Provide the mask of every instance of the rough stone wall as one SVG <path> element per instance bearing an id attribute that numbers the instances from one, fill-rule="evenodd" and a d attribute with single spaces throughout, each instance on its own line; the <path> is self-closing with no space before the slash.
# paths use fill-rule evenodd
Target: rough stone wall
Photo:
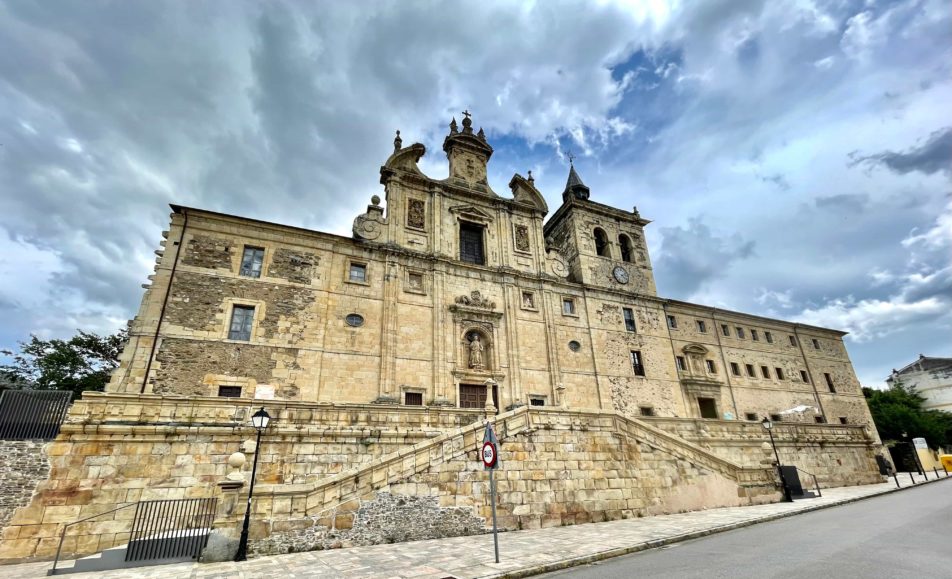
<path id="1" fill-rule="evenodd" d="M 203 235 L 199 234 L 191 237 L 186 243 L 182 257 L 182 263 L 199 267 L 214 269 L 221 268 L 227 269 L 231 267 L 233 255 L 238 248 L 235 240 L 220 236 Z"/>
<path id="2" fill-rule="evenodd" d="M 46 480 L 50 470 L 49 462 L 43 448 L 45 443 L 41 441 L 0 441 L 0 455 L 4 458 L 0 468 L 0 529 L 4 528 L 11 519 L 15 509 L 28 505 L 39 483 Z"/>

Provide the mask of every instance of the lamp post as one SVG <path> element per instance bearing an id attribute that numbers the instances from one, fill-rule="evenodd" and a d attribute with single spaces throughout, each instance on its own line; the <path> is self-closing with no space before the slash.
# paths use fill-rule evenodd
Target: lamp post
<path id="1" fill-rule="evenodd" d="M 251 418 L 252 424 L 257 432 L 255 450 L 249 490 L 243 524 L 238 547 L 234 561 L 245 561 L 247 558 L 247 549 L 249 530 L 250 516 L 252 505 L 252 498 L 255 480 L 257 462 L 262 431 L 266 429 L 270 421 L 270 416 L 263 407 L 253 414 Z"/>
<path id="2" fill-rule="evenodd" d="M 775 455 L 778 471 L 780 478 L 784 502 L 792 502 L 792 497 L 784 476 L 781 463 L 778 452 L 772 432 L 773 424 L 769 418 L 765 417 L 762 422 L 762 426 L 768 433 L 770 437 L 770 441 Z"/>

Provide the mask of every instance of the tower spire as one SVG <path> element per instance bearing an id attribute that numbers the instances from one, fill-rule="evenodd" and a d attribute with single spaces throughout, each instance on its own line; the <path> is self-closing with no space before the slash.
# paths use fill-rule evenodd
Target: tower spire
<path id="1" fill-rule="evenodd" d="M 563 195 L 563 200 L 567 201 L 570 196 L 583 200 L 588 200 L 590 195 L 590 190 L 583 182 L 574 167 L 574 156 L 569 153 L 570 165 L 570 169 Z"/>

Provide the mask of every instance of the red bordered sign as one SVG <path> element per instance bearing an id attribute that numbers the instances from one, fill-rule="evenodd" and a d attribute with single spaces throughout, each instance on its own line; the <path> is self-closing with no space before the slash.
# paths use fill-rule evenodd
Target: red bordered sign
<path id="1" fill-rule="evenodd" d="M 481 457 L 485 468 L 490 469 L 494 468 L 498 459 L 498 455 L 496 447 L 492 442 L 487 441 L 483 444 L 481 452 Z"/>

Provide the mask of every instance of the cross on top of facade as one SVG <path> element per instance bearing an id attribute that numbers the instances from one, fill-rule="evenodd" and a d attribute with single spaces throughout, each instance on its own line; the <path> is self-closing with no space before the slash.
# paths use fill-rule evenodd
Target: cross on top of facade
<path id="1" fill-rule="evenodd" d="M 468 109 L 462 112 L 462 113 L 466 119 L 467 117 L 467 119 L 472 116 Z"/>

